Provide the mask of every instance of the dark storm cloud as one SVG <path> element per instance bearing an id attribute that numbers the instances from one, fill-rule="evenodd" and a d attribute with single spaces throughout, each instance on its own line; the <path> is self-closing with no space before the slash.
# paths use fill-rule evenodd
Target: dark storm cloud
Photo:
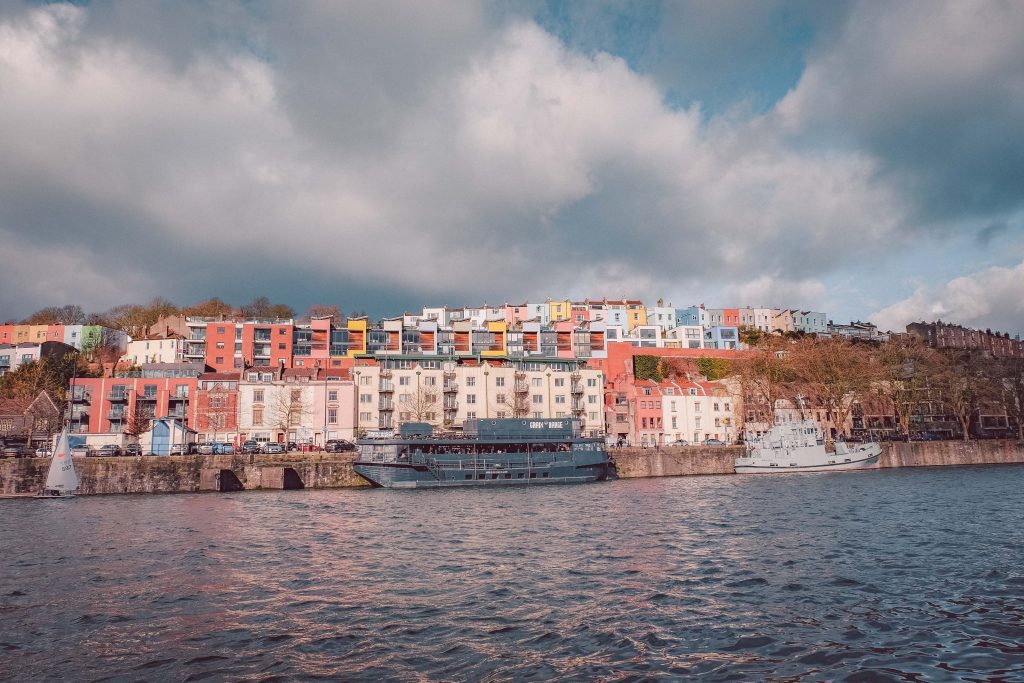
<path id="1" fill-rule="evenodd" d="M 1016 5 L 975 5 L 989 14 L 950 17 L 925 5 L 612 3 L 530 3 L 148 3 L 0 7 L 1 175 L 12 180 L 0 188 L 0 229 L 11 265 L 0 271 L 0 304 L 10 316 L 26 313 L 69 291 L 43 279 L 24 287 L 24 273 L 61 263 L 83 274 L 75 300 L 95 308 L 161 294 L 184 303 L 216 294 L 237 303 L 262 293 L 300 308 L 317 301 L 386 315 L 429 304 L 605 294 L 684 299 L 714 282 L 721 300 L 815 306 L 840 255 L 848 264 L 907 249 L 915 235 L 942 235 L 952 224 L 991 240 L 989 225 L 1018 226 L 1020 166 L 1020 57 Z M 944 62 L 931 57 L 943 38 L 956 54 Z"/>

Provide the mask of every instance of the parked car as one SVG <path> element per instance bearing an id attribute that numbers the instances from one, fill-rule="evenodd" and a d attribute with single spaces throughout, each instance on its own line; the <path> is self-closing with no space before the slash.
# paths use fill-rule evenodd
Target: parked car
<path id="1" fill-rule="evenodd" d="M 299 450 L 297 443 L 293 441 L 289 441 L 286 445 L 287 452 L 293 452 Z"/>
<path id="2" fill-rule="evenodd" d="M 10 457 L 20 458 L 24 457 L 32 457 L 35 455 L 35 451 L 29 446 L 10 444 L 3 447 L 3 457 Z"/>
<path id="3" fill-rule="evenodd" d="M 135 456 L 142 456 L 142 449 L 140 444 L 136 443 L 130 443 L 125 446 L 124 451 L 124 455 Z"/>
<path id="4" fill-rule="evenodd" d="M 171 444 L 169 451 L 169 455 L 184 455 L 190 452 L 189 445 L 181 443 Z"/>
<path id="5" fill-rule="evenodd" d="M 285 452 L 285 449 L 283 444 L 275 442 L 270 442 L 263 445 L 263 452 L 267 454 L 281 454 Z"/>
<path id="6" fill-rule="evenodd" d="M 52 457 L 52 452 L 49 446 L 44 445 L 37 448 L 34 453 L 36 457 Z"/>
<path id="7" fill-rule="evenodd" d="M 116 457 L 122 455 L 122 449 L 117 444 L 106 444 L 86 454 L 101 457 Z"/>
<path id="8" fill-rule="evenodd" d="M 213 443 L 202 443 L 198 445 L 198 453 L 204 455 L 210 455 L 214 454 L 214 447 Z"/>
<path id="9" fill-rule="evenodd" d="M 347 452 L 356 450 L 355 444 L 346 440 L 340 439 L 327 440 L 324 450 L 327 452 Z"/>
<path id="10" fill-rule="evenodd" d="M 233 455 L 235 452 L 235 448 L 233 444 L 228 442 L 214 442 L 212 445 L 214 454 L 225 455 Z"/>
<path id="11" fill-rule="evenodd" d="M 668 446 L 688 446 L 689 442 L 684 439 L 680 439 L 666 444 Z"/>
<path id="12" fill-rule="evenodd" d="M 713 438 L 709 438 L 705 440 L 704 444 L 708 446 L 722 446 L 726 445 L 724 441 L 717 439 Z"/>
<path id="13" fill-rule="evenodd" d="M 260 445 L 258 441 L 252 440 L 247 440 L 242 443 L 241 449 L 242 454 L 255 454 L 260 452 Z"/>

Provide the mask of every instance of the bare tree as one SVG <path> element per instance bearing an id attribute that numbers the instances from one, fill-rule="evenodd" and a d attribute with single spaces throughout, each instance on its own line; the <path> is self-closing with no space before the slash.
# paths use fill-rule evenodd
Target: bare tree
<path id="1" fill-rule="evenodd" d="M 497 411 L 507 412 L 508 416 L 512 418 L 524 418 L 529 416 L 530 412 L 530 393 L 518 392 L 511 390 L 507 393 L 497 395 L 495 401 Z"/>
<path id="2" fill-rule="evenodd" d="M 755 355 L 736 361 L 734 366 L 735 376 L 746 410 L 758 412 L 758 421 L 772 426 L 775 422 L 774 410 L 778 401 L 791 396 L 791 383 L 793 371 L 787 351 L 778 345 L 769 345 L 758 350 Z"/>
<path id="3" fill-rule="evenodd" d="M 1014 419 L 1016 423 L 1018 440 L 1024 441 L 1024 358 L 1012 358 L 1004 361 L 1001 365 L 1001 375 L 998 380 L 998 386 L 1000 393 L 1000 400 L 1007 414 Z"/>
<path id="4" fill-rule="evenodd" d="M 152 428 L 152 422 L 155 417 L 153 407 L 147 405 L 141 406 L 137 404 L 133 410 L 129 415 L 124 427 L 124 433 L 137 439 Z"/>
<path id="5" fill-rule="evenodd" d="M 940 359 L 937 353 L 915 338 L 903 338 L 887 342 L 879 348 L 874 359 L 874 381 L 871 393 L 864 397 L 863 403 L 876 411 L 891 410 L 901 433 L 909 438 L 912 418 L 930 386 Z"/>
<path id="6" fill-rule="evenodd" d="M 440 406 L 439 396 L 436 387 L 420 386 L 409 392 L 401 394 L 398 402 L 402 412 L 407 413 L 411 422 L 436 422 Z"/>
<path id="7" fill-rule="evenodd" d="M 289 432 L 302 425 L 305 417 L 310 413 L 311 407 L 308 402 L 304 399 L 302 389 L 298 388 L 287 388 L 283 390 L 275 391 L 269 407 L 268 421 L 279 431 L 285 433 L 286 437 Z"/>
<path id="8" fill-rule="evenodd" d="M 979 353 L 967 351 L 942 354 L 943 360 L 936 375 L 937 384 L 945 401 L 960 424 L 964 441 L 969 440 L 972 419 L 983 404 L 997 395 L 993 384 L 990 363 Z"/>
<path id="9" fill-rule="evenodd" d="M 793 345 L 790 360 L 792 371 L 792 391 L 808 400 L 811 406 L 823 408 L 835 427 L 837 435 L 843 435 L 853 405 L 870 393 L 874 378 L 872 364 L 867 347 L 839 338 L 806 338 Z"/>

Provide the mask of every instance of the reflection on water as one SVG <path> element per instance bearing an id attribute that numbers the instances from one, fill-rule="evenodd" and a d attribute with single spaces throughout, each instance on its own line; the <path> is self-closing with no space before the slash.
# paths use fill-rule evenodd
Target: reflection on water
<path id="1" fill-rule="evenodd" d="M 883 471 L 837 474 L 630 480 L 583 486 L 425 491 L 354 490 L 79 498 L 68 501 L 0 501 L 0 663 L 4 679 L 161 679 L 315 677 L 464 680 L 694 678 L 709 680 L 1024 680 L 1024 531 L 1021 527 L 1023 468 L 1014 466 Z"/>

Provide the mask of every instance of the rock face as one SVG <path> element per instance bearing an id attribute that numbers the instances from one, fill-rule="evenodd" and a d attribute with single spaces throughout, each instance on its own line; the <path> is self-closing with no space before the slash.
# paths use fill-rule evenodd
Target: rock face
<path id="1" fill-rule="evenodd" d="M 358 487 L 368 485 L 353 471 L 351 459 L 331 454 L 322 456 L 282 457 L 255 456 L 250 463 L 250 456 L 157 456 L 108 458 L 76 457 L 74 462 L 80 481 L 79 494 L 164 493 L 272 488 L 276 489 Z M 45 479 L 50 461 L 44 458 L 6 459 L 0 462 L 0 495 L 31 493 L 40 490 Z"/>

